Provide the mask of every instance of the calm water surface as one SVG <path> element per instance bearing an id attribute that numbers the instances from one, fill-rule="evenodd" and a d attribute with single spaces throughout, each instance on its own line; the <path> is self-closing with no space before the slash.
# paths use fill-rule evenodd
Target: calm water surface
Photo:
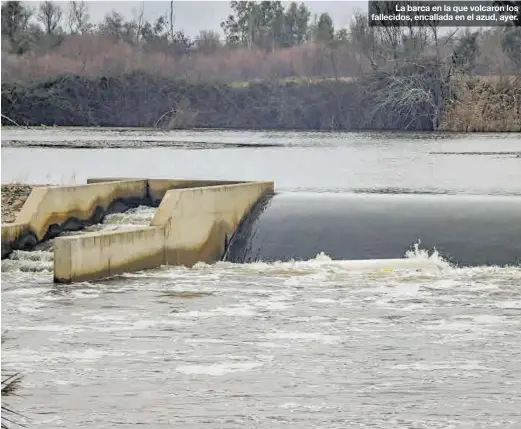
<path id="1" fill-rule="evenodd" d="M 450 267 L 438 256 L 416 251 L 408 257 L 434 259 L 440 268 L 418 272 L 356 272 L 322 254 L 310 260 L 298 262 L 198 265 L 192 269 L 170 267 L 122 276 L 110 280 L 66 286 L 52 284 L 52 253 L 41 251 L 2 262 L 2 327 L 8 331 L 1 364 L 24 373 L 23 387 L 13 405 L 27 416 L 29 428 L 110 428 L 114 427 L 185 428 L 521 428 L 521 267 Z M 87 177 L 118 176 L 275 180 L 278 192 L 353 192 L 464 193 L 521 195 L 521 135 L 354 134 L 254 132 L 155 132 L 139 130 L 60 129 L 30 130 L 2 130 L 2 183 L 21 181 L 36 183 L 83 183 Z M 102 228 L 111 229 L 145 223 L 154 213 L 144 209 L 110 218 Z M 74 149 L 59 147 L 66 143 L 82 147 Z"/>
<path id="2" fill-rule="evenodd" d="M 391 189 L 433 192 L 462 192 L 484 194 L 521 193 L 521 134 L 466 134 L 335 133 L 306 133 L 209 131 L 190 131 L 166 132 L 135 130 L 70 129 L 16 130 L 7 128 L 2 133 L 2 183 L 17 181 L 32 183 L 84 183 L 87 177 L 114 176 L 232 180 L 274 180 L 278 190 L 301 190 L 342 192 L 356 190 Z M 62 147 L 79 146 L 76 150 Z"/>

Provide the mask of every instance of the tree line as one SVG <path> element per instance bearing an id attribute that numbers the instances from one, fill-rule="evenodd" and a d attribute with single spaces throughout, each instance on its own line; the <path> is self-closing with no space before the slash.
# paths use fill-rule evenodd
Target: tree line
<path id="1" fill-rule="evenodd" d="M 311 11 L 302 3 L 289 3 L 285 8 L 280 1 L 245 2 L 231 1 L 231 14 L 223 19 L 221 25 L 225 38 L 222 42 L 213 30 L 202 31 L 192 40 L 175 26 L 173 1 L 164 14 L 151 21 L 144 20 L 143 7 L 130 22 L 113 10 L 97 26 L 91 22 L 86 1 L 70 1 L 66 14 L 59 4 L 47 1 L 34 10 L 17 0 L 2 3 L 2 76 L 5 82 L 23 83 L 38 78 L 45 78 L 57 85 L 64 94 L 75 93 L 70 106 L 85 102 L 84 111 L 100 113 L 84 100 L 78 101 L 97 78 L 114 78 L 122 85 L 129 82 L 151 85 L 151 77 L 136 78 L 128 73 L 140 72 L 166 80 L 179 77 L 200 84 L 193 89 L 195 99 L 182 101 L 189 106 L 194 106 L 200 119 L 210 96 L 214 102 L 225 93 L 243 107 L 258 102 L 260 111 L 269 104 L 262 95 L 276 97 L 283 106 L 271 107 L 276 118 L 257 125 L 295 123 L 304 123 L 313 105 L 297 106 L 302 112 L 293 112 L 293 104 L 300 97 L 308 103 L 305 92 L 312 91 L 309 81 L 299 89 L 287 89 L 295 99 L 275 95 L 285 93 L 283 78 L 331 78 L 350 83 L 334 86 L 350 96 L 331 98 L 320 127 L 347 129 L 357 123 L 373 129 L 438 129 L 448 106 L 456 106 L 470 90 L 477 99 L 475 75 L 494 75 L 505 80 L 507 86 L 487 92 L 493 94 L 509 91 L 510 77 L 517 76 L 512 90 L 521 83 L 521 28 L 518 21 L 507 26 L 477 30 L 442 29 L 438 22 L 424 22 L 418 26 L 397 26 L 391 21 L 382 26 L 370 26 L 366 14 L 355 14 L 347 28 L 336 29 L 332 18 L 326 13 L 312 17 Z M 219 91 L 212 93 L 203 83 L 211 81 L 247 85 L 258 79 L 270 81 L 272 92 L 253 90 L 237 91 L 218 85 Z M 6 88 L 5 99 L 16 110 L 19 102 L 28 98 L 19 96 L 17 87 Z M 355 105 L 364 111 L 358 119 L 346 121 L 346 107 Z M 383 13 L 388 13 L 404 1 L 377 2 Z M 26 91 L 37 91 L 39 100 L 47 90 L 47 84 Z M 218 121 L 205 119 L 200 126 L 223 125 Z M 316 94 L 329 92 L 330 86 L 322 85 Z M 117 101 L 123 103 L 130 92 L 125 90 Z M 497 103 L 511 103 L 504 97 L 499 97 Z M 178 104 L 179 100 L 167 99 L 166 103 Z M 103 92 L 95 92 L 95 100 L 103 96 Z M 521 1 L 508 3 L 521 8 Z M 164 111 L 180 111 L 172 106 Z M 155 89 L 162 86 L 153 79 Z M 57 76 L 68 75 L 65 81 Z M 256 100 L 242 100 L 250 96 Z M 135 106 L 137 98 L 129 104 Z M 83 51 L 82 42 L 88 45 Z"/>
<path id="2" fill-rule="evenodd" d="M 40 3 L 39 7 L 33 8 L 19 1 L 8 1 L 2 3 L 1 13 L 3 50 L 20 55 L 30 50 L 56 47 L 68 35 L 78 34 L 83 35 L 93 34 L 104 35 L 132 44 L 141 44 L 145 47 L 157 49 L 174 54 L 189 54 L 195 52 L 211 53 L 223 46 L 256 48 L 268 51 L 294 46 L 309 41 L 331 42 L 336 39 L 345 40 L 347 33 L 345 29 L 335 32 L 332 18 L 326 13 L 313 17 L 308 7 L 301 3 L 291 2 L 285 10 L 281 1 L 233 1 L 229 4 L 233 12 L 220 23 L 225 35 L 225 41 L 221 41 L 219 33 L 213 30 L 201 30 L 195 38 L 190 38 L 181 30 L 175 30 L 174 2 L 170 2 L 169 10 L 151 22 L 143 19 L 145 3 L 141 3 L 141 7 L 136 16 L 129 20 L 125 20 L 122 14 L 114 10 L 107 14 L 101 22 L 96 25 L 91 22 L 87 1 L 70 1 L 66 10 L 57 2 L 47 1 Z"/>
<path id="3" fill-rule="evenodd" d="M 59 46 L 71 35 L 95 35 L 108 37 L 115 41 L 120 41 L 148 52 L 159 52 L 177 57 L 198 54 L 210 55 L 225 47 L 229 49 L 244 49 L 271 52 L 310 43 L 328 50 L 326 60 L 334 62 L 332 50 L 348 46 L 358 52 L 374 70 L 389 59 L 412 58 L 425 54 L 429 48 L 439 49 L 441 36 L 450 46 L 457 46 L 454 58 L 455 64 L 462 69 L 472 69 L 474 59 L 479 54 L 478 41 L 479 32 L 462 31 L 448 38 L 440 35 L 437 23 L 428 23 L 424 26 L 404 28 L 395 26 L 391 23 L 383 27 L 370 27 L 364 14 L 356 14 L 348 28 L 336 29 L 332 18 L 326 13 L 314 16 L 304 3 L 290 2 L 285 9 L 281 1 L 231 1 L 230 5 L 232 13 L 221 21 L 221 27 L 226 38 L 222 41 L 218 32 L 211 30 L 201 30 L 195 38 L 191 38 L 175 26 L 174 2 L 170 0 L 168 9 L 153 21 L 144 20 L 144 1 L 133 18 L 127 21 L 120 13 L 113 10 L 96 25 L 91 22 L 87 1 L 70 1 L 65 9 L 60 3 L 49 1 L 42 2 L 36 9 L 20 1 L 7 1 L 2 3 L 1 11 L 2 27 L 2 51 L 18 55 L 30 52 L 38 53 L 51 51 Z M 519 20 L 511 25 L 494 31 L 500 32 L 500 48 L 517 70 L 521 67 L 521 33 Z M 401 1 L 382 3 L 382 7 L 393 7 Z M 495 3 L 517 5 L 521 10 L 521 2 L 502 2 Z"/>

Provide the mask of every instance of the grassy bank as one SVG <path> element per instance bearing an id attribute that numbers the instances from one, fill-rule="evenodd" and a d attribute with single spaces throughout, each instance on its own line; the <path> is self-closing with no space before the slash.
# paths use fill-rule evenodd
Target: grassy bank
<path id="1" fill-rule="evenodd" d="M 462 132 L 521 132 L 521 78 L 511 78 L 503 80 L 464 78 L 453 79 L 453 99 L 447 105 L 444 111 L 440 125 L 440 130 Z"/>
<path id="2" fill-rule="evenodd" d="M 521 89 L 515 81 L 477 80 L 469 77 L 453 79 L 448 86 L 437 76 L 424 73 L 422 79 L 410 79 L 417 72 L 409 65 L 398 78 L 384 73 L 370 75 L 361 79 L 318 79 L 251 82 L 247 84 L 207 82 L 194 82 L 137 72 L 114 77 L 63 76 L 47 80 L 2 85 L 2 114 L 21 125 L 32 125 L 138 127 L 162 127 L 172 129 L 196 128 L 306 130 L 401 130 L 430 131 L 438 129 L 449 131 L 521 131 L 520 118 Z M 422 94 L 411 99 L 407 98 L 410 93 Z M 2 124 L 10 125 L 10 121 L 2 117 Z"/>

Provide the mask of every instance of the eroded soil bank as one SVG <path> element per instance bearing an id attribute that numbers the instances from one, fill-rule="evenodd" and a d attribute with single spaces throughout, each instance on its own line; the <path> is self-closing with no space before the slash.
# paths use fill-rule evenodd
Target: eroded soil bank
<path id="1" fill-rule="evenodd" d="M 2 223 L 10 223 L 14 222 L 23 205 L 28 197 L 31 191 L 34 186 L 44 186 L 41 185 L 11 184 L 1 185 L 1 219 Z"/>
<path id="2" fill-rule="evenodd" d="M 240 87 L 224 83 L 182 80 L 136 72 L 117 76 L 102 77 L 62 76 L 46 80 L 21 83 L 7 83 L 2 85 L 2 124 L 6 125 L 53 126 L 150 127 L 172 129 L 237 129 L 359 131 L 365 130 L 456 131 L 521 132 L 521 87 L 518 79 L 488 80 L 461 75 L 443 82 L 435 72 L 417 82 L 414 88 L 396 86 L 393 79 L 383 72 L 355 80 L 327 80 L 292 82 L 275 81 L 252 82 Z M 409 66 L 396 72 L 405 79 L 417 71 Z M 413 90 L 423 96 L 408 100 L 408 93 Z"/>

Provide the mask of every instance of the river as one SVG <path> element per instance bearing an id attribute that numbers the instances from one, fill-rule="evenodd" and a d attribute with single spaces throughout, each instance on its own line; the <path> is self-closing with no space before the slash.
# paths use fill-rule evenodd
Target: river
<path id="1" fill-rule="evenodd" d="M 53 285 L 49 252 L 26 254 L 2 262 L 2 329 L 8 331 L 2 349 L 2 367 L 24 373 L 20 397 L 13 399 L 13 407 L 26 416 L 26 425 L 36 428 L 111 427 L 254 428 L 521 428 L 521 268 L 513 266 L 452 266 L 440 255 L 420 249 L 409 252 L 408 257 L 435 261 L 439 269 L 386 272 L 356 271 L 323 253 L 301 261 L 199 264 L 192 268 L 170 267 L 119 276 L 109 280 L 68 285 Z M 31 183 L 84 183 L 87 177 L 115 176 L 242 180 L 274 180 L 279 195 L 313 195 L 314 204 L 320 206 L 322 194 L 331 208 L 331 198 L 355 194 L 406 194 L 413 198 L 443 194 L 489 198 L 521 198 L 521 134 L 286 133 L 268 132 L 113 130 L 76 128 L 2 129 L 2 183 L 21 181 Z M 154 212 L 145 208 L 123 215 L 115 215 L 98 228 L 110 229 L 146 223 Z"/>

